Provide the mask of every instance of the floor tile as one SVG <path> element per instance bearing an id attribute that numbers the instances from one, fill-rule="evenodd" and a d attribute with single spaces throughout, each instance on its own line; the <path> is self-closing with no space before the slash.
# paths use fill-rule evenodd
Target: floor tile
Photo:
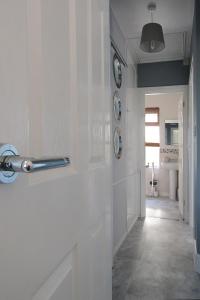
<path id="1" fill-rule="evenodd" d="M 113 268 L 113 300 L 149 300 L 196 299 L 200 299 L 200 278 L 199 274 L 195 273 L 193 263 L 193 242 L 191 229 L 180 220 L 178 210 L 177 203 L 172 203 L 171 200 L 164 199 L 164 204 L 161 199 L 157 199 L 157 204 L 155 198 L 152 203 L 147 201 L 147 207 L 149 204 L 151 208 L 145 220 L 138 220 L 121 247 L 115 256 Z M 158 217 L 158 209 L 159 213 L 160 217 Z"/>

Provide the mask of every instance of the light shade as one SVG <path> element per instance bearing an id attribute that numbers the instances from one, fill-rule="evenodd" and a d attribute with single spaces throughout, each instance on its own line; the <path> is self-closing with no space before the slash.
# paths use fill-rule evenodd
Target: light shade
<path id="1" fill-rule="evenodd" d="M 163 32 L 162 26 L 160 24 L 156 23 L 147 23 L 149 24 L 145 24 L 142 30 L 142 34 L 141 38 L 140 47 L 144 52 L 154 53 L 162 51 L 165 47 L 164 37 Z"/>

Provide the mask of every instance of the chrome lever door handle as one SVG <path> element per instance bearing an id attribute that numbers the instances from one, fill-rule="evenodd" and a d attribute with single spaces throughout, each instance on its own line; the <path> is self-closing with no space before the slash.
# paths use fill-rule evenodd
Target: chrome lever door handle
<path id="1" fill-rule="evenodd" d="M 9 183 L 13 182 L 16 178 L 18 173 L 29 173 L 50 169 L 64 167 L 70 164 L 70 160 L 69 157 L 46 157 L 37 159 L 37 158 L 22 157 L 18 155 L 16 148 L 14 146 L 7 144 L 0 144 L 0 182 L 3 183 Z"/>
<path id="2" fill-rule="evenodd" d="M 33 158 L 29 158 L 17 156 L 7 156 L 3 157 L 0 157 L 0 170 L 7 171 L 19 172 L 30 173 L 37 171 L 45 170 L 50 169 L 64 167 L 70 164 L 70 161 L 68 157 L 51 157 L 53 158 L 48 157 L 39 159 Z"/>

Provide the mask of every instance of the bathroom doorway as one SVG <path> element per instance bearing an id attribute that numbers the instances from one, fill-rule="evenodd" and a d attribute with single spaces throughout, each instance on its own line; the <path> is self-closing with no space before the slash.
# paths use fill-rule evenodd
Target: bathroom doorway
<path id="1" fill-rule="evenodd" d="M 144 89 L 144 99 L 145 115 L 144 119 L 145 131 L 145 151 L 144 155 L 145 159 L 144 184 L 144 215 L 149 217 L 160 218 L 173 219 L 177 220 L 182 219 L 187 221 L 188 215 L 187 179 L 187 161 L 186 157 L 187 151 L 185 146 L 187 145 L 187 102 L 186 93 L 185 88 L 167 87 L 165 88 L 153 88 L 149 90 Z"/>

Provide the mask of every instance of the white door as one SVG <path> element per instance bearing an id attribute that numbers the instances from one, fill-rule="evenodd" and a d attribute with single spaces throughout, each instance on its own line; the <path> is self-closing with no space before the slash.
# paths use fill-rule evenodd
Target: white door
<path id="1" fill-rule="evenodd" d="M 71 165 L 65 168 L 20 175 L 13 184 L 0 184 L 0 300 L 111 300 L 111 252 L 110 190 L 111 186 L 110 153 L 110 123 L 109 64 L 108 0 L 0 0 L 0 103 L 1 107 L 0 128 L 0 142 L 10 143 L 16 147 L 22 156 L 70 156 Z"/>

